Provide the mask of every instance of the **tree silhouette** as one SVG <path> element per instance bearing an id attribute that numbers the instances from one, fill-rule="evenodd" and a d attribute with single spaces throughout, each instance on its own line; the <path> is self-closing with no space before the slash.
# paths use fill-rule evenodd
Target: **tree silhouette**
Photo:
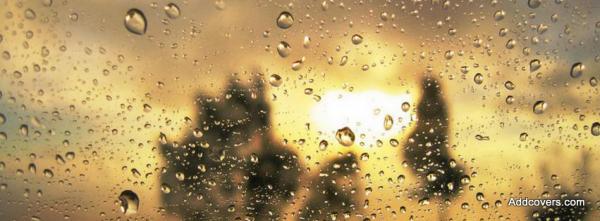
<path id="1" fill-rule="evenodd" d="M 295 153 L 287 149 L 273 138 L 270 125 L 269 106 L 264 99 L 262 82 L 254 80 L 255 84 L 250 87 L 245 87 L 232 79 L 223 96 L 211 98 L 201 93 L 195 100 L 198 106 L 197 127 L 186 135 L 182 142 L 175 144 L 162 141 L 160 147 L 167 166 L 160 180 L 171 189 L 170 193 L 163 193 L 163 202 L 167 211 L 180 215 L 183 219 L 200 220 L 230 220 L 246 218 L 259 220 L 276 219 L 298 186 L 297 178 L 300 174 L 300 165 Z"/>
<path id="2" fill-rule="evenodd" d="M 286 206 L 294 203 L 292 197 L 300 185 L 302 165 L 295 153 L 284 146 L 274 138 L 271 130 L 270 109 L 264 97 L 263 83 L 257 80 L 249 87 L 245 87 L 236 81 L 231 80 L 223 96 L 211 98 L 201 93 L 195 100 L 198 108 L 197 125 L 185 135 L 181 142 L 167 142 L 162 134 L 160 148 L 165 160 L 166 166 L 160 181 L 171 190 L 163 193 L 162 200 L 167 211 L 177 215 L 186 220 L 233 220 L 240 219 L 263 220 L 277 220 L 283 217 L 282 213 Z M 312 186 L 306 203 L 301 209 L 298 219 L 330 219 L 332 214 L 341 217 L 356 212 L 356 196 L 359 172 L 357 160 L 355 154 L 348 154 L 332 159 L 321 168 L 320 174 L 329 174 L 325 177 L 316 175 L 303 184 Z"/>
<path id="3" fill-rule="evenodd" d="M 360 190 L 360 184 L 358 179 L 360 175 L 357 158 L 354 154 L 348 153 L 332 160 L 328 162 L 319 170 L 319 174 L 312 178 L 309 184 L 311 191 L 309 194 L 309 198 L 303 207 L 300 214 L 300 220 L 335 220 L 352 219 L 352 215 L 355 215 L 361 211 L 358 202 Z"/>
<path id="4" fill-rule="evenodd" d="M 423 77 L 422 84 L 423 95 L 416 108 L 417 124 L 413 132 L 409 135 L 404 147 L 404 155 L 409 167 L 419 180 L 420 184 L 419 193 L 423 198 L 438 197 L 449 199 L 457 195 L 462 188 L 461 179 L 465 176 L 463 167 L 455 163 L 451 163 L 452 159 L 449 151 L 448 122 L 447 106 L 442 96 L 443 91 L 438 81 L 431 77 Z"/>

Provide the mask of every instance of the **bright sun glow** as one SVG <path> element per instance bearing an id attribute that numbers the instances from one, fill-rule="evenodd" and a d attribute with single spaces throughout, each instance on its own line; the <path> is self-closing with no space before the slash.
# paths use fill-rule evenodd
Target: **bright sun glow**
<path id="1" fill-rule="evenodd" d="M 407 94 L 391 95 L 376 91 L 353 92 L 337 91 L 333 91 L 325 94 L 322 99 L 311 111 L 311 117 L 317 128 L 326 136 L 335 141 L 335 133 L 338 129 L 349 126 L 356 136 L 355 146 L 362 142 L 367 146 L 373 146 L 378 139 L 383 141 L 385 139 L 398 136 L 407 126 L 411 120 L 411 111 L 404 112 L 401 107 L 404 102 L 412 103 L 411 97 Z M 393 126 L 387 130 L 384 126 L 384 120 L 386 115 L 390 115 L 393 120 Z"/>

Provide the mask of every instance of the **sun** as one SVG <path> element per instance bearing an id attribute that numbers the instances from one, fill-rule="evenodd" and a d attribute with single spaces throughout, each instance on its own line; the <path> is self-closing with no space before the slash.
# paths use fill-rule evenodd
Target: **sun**
<path id="1" fill-rule="evenodd" d="M 311 109 L 310 115 L 312 121 L 318 130 L 325 136 L 334 140 L 336 131 L 347 126 L 353 131 L 356 136 L 356 140 L 353 146 L 373 147 L 378 140 L 383 140 L 397 136 L 403 132 L 414 118 L 406 107 L 412 103 L 412 97 L 408 94 L 403 94 L 393 95 L 373 90 L 360 92 L 332 91 L 325 93 L 320 102 Z"/>

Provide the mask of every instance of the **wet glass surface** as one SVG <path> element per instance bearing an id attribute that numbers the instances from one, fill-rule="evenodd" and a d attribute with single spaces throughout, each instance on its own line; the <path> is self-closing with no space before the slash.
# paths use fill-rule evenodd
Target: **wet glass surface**
<path id="1" fill-rule="evenodd" d="M 252 1 L 138 1 L 0 0 L 0 220 L 556 220 L 595 220 L 599 215 L 599 179 L 600 109 L 600 1 L 584 0 L 401 0 L 367 1 L 360 0 Z M 585 200 L 585 206 L 509 206 L 510 198 Z"/>

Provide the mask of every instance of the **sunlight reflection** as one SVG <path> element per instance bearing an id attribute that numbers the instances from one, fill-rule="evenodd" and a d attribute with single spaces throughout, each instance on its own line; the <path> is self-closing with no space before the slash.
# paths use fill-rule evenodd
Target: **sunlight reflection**
<path id="1" fill-rule="evenodd" d="M 317 129 L 329 137 L 335 137 L 335 133 L 338 129 L 349 126 L 356 135 L 356 144 L 364 144 L 364 146 L 373 146 L 378 139 L 381 140 L 396 136 L 404 130 L 412 120 L 411 115 L 411 111 L 403 111 L 401 107 L 404 102 L 411 103 L 412 98 L 407 94 L 392 95 L 377 91 L 352 92 L 338 91 L 332 91 L 325 94 L 322 99 L 311 111 L 311 115 L 312 121 L 316 123 Z M 387 131 L 384 125 L 384 120 L 386 115 L 390 115 L 393 120 L 393 125 Z"/>

